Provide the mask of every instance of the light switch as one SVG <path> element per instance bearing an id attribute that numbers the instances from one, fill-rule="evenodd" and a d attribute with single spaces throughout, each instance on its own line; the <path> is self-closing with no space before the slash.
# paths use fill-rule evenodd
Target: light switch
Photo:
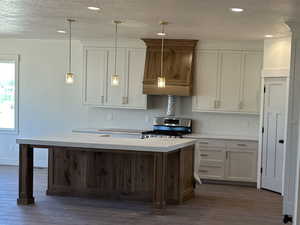
<path id="1" fill-rule="evenodd" d="M 108 113 L 107 116 L 107 120 L 113 120 L 113 113 Z"/>

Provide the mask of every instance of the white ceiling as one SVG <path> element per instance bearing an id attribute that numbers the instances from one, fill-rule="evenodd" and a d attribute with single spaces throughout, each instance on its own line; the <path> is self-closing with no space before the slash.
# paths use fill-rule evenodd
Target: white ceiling
<path id="1" fill-rule="evenodd" d="M 120 26 L 120 36 L 128 38 L 156 37 L 155 33 L 160 30 L 158 23 L 161 20 L 166 20 L 171 23 L 166 29 L 169 38 L 210 39 L 252 40 L 259 39 L 263 39 L 265 34 L 283 35 L 287 33 L 288 29 L 284 24 L 285 19 L 296 18 L 300 13 L 300 3 L 295 0 L 1 0 L 0 9 L 0 38 L 64 38 L 64 35 L 56 33 L 56 30 L 65 28 L 65 18 L 68 17 L 74 18 L 78 21 L 73 25 L 73 31 L 75 39 L 94 39 L 112 37 L 114 29 L 111 20 L 118 19 L 126 22 Z M 229 11 L 229 7 L 240 7 L 246 10 L 242 13 L 233 13 Z M 95 12 L 87 9 L 88 6 L 98 6 L 102 8 L 101 12 Z"/>

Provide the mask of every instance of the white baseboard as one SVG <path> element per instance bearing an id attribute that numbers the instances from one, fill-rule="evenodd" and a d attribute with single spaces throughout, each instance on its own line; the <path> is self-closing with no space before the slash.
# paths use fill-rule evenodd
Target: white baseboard
<path id="1" fill-rule="evenodd" d="M 18 159 L 4 158 L 0 158 L 0 165 L 8 165 L 17 166 L 19 165 L 19 161 Z M 37 167 L 47 168 L 48 166 L 48 162 L 45 160 L 35 160 L 34 162 L 34 166 Z"/>

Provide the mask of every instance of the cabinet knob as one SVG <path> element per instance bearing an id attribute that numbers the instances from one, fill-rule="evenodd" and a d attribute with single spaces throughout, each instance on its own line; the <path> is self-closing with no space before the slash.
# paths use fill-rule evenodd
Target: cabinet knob
<path id="1" fill-rule="evenodd" d="M 209 156 L 207 155 L 209 154 L 200 154 L 200 156 L 205 157 Z"/>
<path id="2" fill-rule="evenodd" d="M 244 144 L 236 144 L 241 147 L 246 147 L 248 145 Z"/>
<path id="3" fill-rule="evenodd" d="M 208 171 L 206 170 L 199 170 L 200 174 L 201 172 L 204 173 L 208 173 Z"/>

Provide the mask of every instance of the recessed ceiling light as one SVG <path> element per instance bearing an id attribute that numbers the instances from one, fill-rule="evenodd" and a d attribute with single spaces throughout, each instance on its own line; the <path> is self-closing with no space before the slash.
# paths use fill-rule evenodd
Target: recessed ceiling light
<path id="1" fill-rule="evenodd" d="M 160 36 L 166 36 L 166 33 L 164 32 L 158 32 L 157 35 Z"/>
<path id="2" fill-rule="evenodd" d="M 64 30 L 57 30 L 58 33 L 64 34 L 68 33 Z"/>
<path id="3" fill-rule="evenodd" d="M 92 6 L 88 6 L 90 7 L 86 7 L 90 10 L 95 11 L 99 11 L 101 9 L 98 7 Z"/>
<path id="4" fill-rule="evenodd" d="M 245 10 L 241 8 L 231 8 L 229 9 L 233 12 L 243 12 Z"/>
<path id="5" fill-rule="evenodd" d="M 265 38 L 272 38 L 274 36 L 272 35 L 265 35 Z"/>

